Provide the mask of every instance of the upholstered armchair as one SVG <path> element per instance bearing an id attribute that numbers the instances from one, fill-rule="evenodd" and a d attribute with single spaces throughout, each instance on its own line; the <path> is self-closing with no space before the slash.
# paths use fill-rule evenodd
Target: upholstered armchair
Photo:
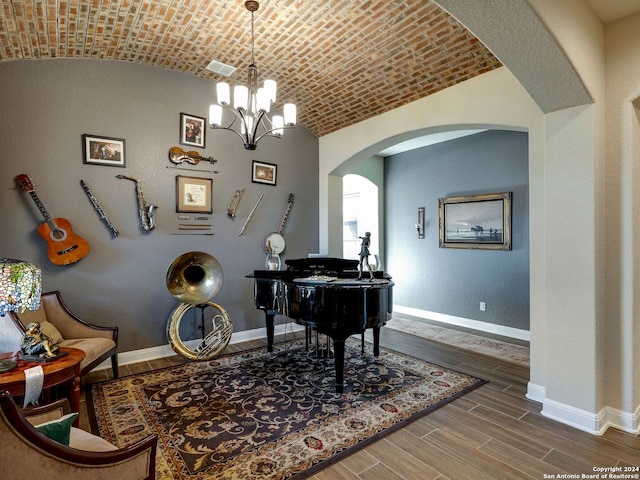
<path id="1" fill-rule="evenodd" d="M 64 399 L 49 405 L 21 411 L 6 390 L 0 393 L 0 463 L 11 478 L 30 479 L 63 480 L 81 479 L 102 480 L 124 479 L 131 480 L 154 480 L 157 443 L 157 436 L 151 435 L 123 448 L 118 448 L 101 438 L 71 426 L 69 445 L 55 441 L 39 431 L 36 426 L 57 419 L 68 410 L 68 404 Z"/>
<path id="2" fill-rule="evenodd" d="M 85 352 L 85 358 L 81 364 L 81 375 L 84 376 L 99 364 L 110 357 L 114 378 L 118 378 L 117 344 L 118 340 L 118 328 L 93 325 L 79 318 L 70 311 L 63 301 L 59 290 L 41 294 L 41 305 L 38 310 L 21 313 L 13 312 L 8 313 L 15 324 L 23 333 L 30 322 L 40 323 L 42 331 L 50 336 L 55 344 L 64 347 L 76 348 Z"/>

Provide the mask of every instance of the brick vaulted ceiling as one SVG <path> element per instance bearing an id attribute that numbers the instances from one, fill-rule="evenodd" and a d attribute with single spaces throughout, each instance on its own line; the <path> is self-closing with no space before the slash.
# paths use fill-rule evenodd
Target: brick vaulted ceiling
<path id="1" fill-rule="evenodd" d="M 289 100 L 297 104 L 299 121 L 317 136 L 322 136 L 416 100 L 501 66 L 500 62 L 468 31 L 431 0 L 263 0 L 255 16 L 255 60 L 260 73 L 259 79 L 272 78 L 278 82 L 278 106 Z M 0 0 L 0 61 L 67 58 L 116 60 L 172 69 L 215 81 L 226 78 L 205 69 L 212 59 L 238 68 L 228 80 L 231 84 L 246 83 L 246 70 L 250 59 L 251 17 L 242 0 Z"/>

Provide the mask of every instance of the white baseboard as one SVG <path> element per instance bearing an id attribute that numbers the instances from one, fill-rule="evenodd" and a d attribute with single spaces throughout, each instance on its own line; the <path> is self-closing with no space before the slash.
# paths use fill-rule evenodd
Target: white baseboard
<path id="1" fill-rule="evenodd" d="M 542 415 L 586 432 L 597 435 L 602 435 L 609 425 L 605 425 L 602 411 L 597 414 L 580 409 L 575 407 L 551 400 L 547 398 L 543 403 Z"/>
<path id="2" fill-rule="evenodd" d="M 177 354 L 171 348 L 168 344 L 134 351 L 123 352 L 118 354 L 118 361 L 119 365 L 124 365 L 136 363 L 144 361 L 149 361 L 172 356 Z M 229 343 L 234 344 L 257 339 L 264 339 L 267 337 L 266 328 L 257 328 L 259 329 L 248 330 L 240 332 L 234 332 Z M 275 335 L 297 332 L 305 328 L 299 325 L 287 322 L 289 323 L 275 326 Z M 106 360 L 94 368 L 93 371 L 102 370 L 111 368 L 111 364 L 110 360 Z M 199 340 L 185 341 L 185 344 L 189 348 L 194 348 L 199 342 Z"/>
<path id="3" fill-rule="evenodd" d="M 526 341 L 530 341 L 530 332 L 527 330 L 518 329 L 511 327 L 493 324 L 485 322 L 434 312 L 398 305 L 393 305 L 393 311 L 395 312 L 413 316 L 447 324 L 455 325 L 480 331 L 502 336 Z"/>
<path id="4" fill-rule="evenodd" d="M 527 390 L 526 397 L 531 400 L 540 403 L 544 403 L 545 397 L 545 388 L 539 385 L 529 382 L 527 386 Z"/>
<path id="5" fill-rule="evenodd" d="M 546 398 L 545 387 L 529 382 L 526 397 L 543 405 L 541 415 L 595 435 L 603 435 L 609 426 L 635 435 L 640 434 L 640 406 L 632 413 L 626 412 L 610 407 L 605 407 L 598 414 L 589 412 Z"/>
<path id="6" fill-rule="evenodd" d="M 609 426 L 619 429 L 629 433 L 637 435 L 640 434 L 640 407 L 639 405 L 635 412 L 631 413 L 622 411 L 611 407 L 605 407 L 604 412 L 605 430 Z"/>

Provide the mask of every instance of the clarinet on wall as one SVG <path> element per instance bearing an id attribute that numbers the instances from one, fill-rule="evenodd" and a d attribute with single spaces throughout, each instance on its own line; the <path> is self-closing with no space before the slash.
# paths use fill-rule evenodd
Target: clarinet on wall
<path id="1" fill-rule="evenodd" d="M 81 185 L 85 191 L 94 208 L 98 213 L 100 217 L 112 233 L 113 237 L 117 237 L 119 234 L 119 232 L 109 219 L 105 212 L 100 206 L 97 201 L 97 200 L 93 195 L 87 184 L 81 179 L 80 181 Z"/>

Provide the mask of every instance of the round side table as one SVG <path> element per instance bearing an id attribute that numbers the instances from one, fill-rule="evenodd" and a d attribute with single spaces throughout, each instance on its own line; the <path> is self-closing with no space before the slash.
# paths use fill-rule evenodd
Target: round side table
<path id="1" fill-rule="evenodd" d="M 73 348 L 61 347 L 60 350 L 68 355 L 49 362 L 40 362 L 26 361 L 19 358 L 19 352 L 4 353 L 0 354 L 0 359 L 8 360 L 17 362 L 17 366 L 12 370 L 0 373 L 0 390 L 7 390 L 14 397 L 23 397 L 25 392 L 25 369 L 39 365 L 43 368 L 44 376 L 42 394 L 45 402 L 50 401 L 50 389 L 59 385 L 70 384 L 71 388 L 71 397 L 70 401 L 72 411 L 78 412 L 80 403 L 80 385 L 81 381 L 80 374 L 81 370 L 80 365 L 85 356 L 84 351 Z"/>

